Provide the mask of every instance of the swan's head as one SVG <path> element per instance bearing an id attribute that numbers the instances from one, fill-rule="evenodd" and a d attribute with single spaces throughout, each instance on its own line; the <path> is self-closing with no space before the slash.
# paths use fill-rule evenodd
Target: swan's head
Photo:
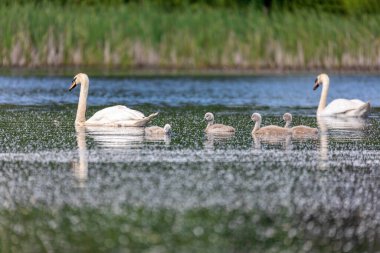
<path id="1" fill-rule="evenodd" d="M 285 122 L 289 122 L 290 121 L 291 123 L 292 119 L 292 115 L 290 113 L 286 113 L 283 115 L 283 119 Z"/>
<path id="2" fill-rule="evenodd" d="M 318 85 L 326 84 L 329 80 L 329 78 L 327 74 L 323 73 L 319 75 L 318 75 L 316 79 L 315 80 L 314 87 L 313 85 L 313 90 L 315 90 L 320 86 Z"/>
<path id="3" fill-rule="evenodd" d="M 89 79 L 87 75 L 88 74 L 80 73 L 75 76 L 74 77 L 72 81 L 71 85 L 69 89 L 69 91 L 73 90 L 77 85 L 80 85 L 85 83 L 87 84 L 89 83 Z"/>
<path id="4" fill-rule="evenodd" d="M 171 125 L 169 124 L 165 124 L 164 129 L 165 134 L 170 134 L 171 132 Z"/>
<path id="5" fill-rule="evenodd" d="M 261 115 L 258 113 L 253 113 L 251 117 L 252 121 L 259 122 L 257 121 L 261 121 Z"/>
<path id="6" fill-rule="evenodd" d="M 214 121 L 214 116 L 211 112 L 207 112 L 204 117 L 205 121 L 210 122 Z"/>

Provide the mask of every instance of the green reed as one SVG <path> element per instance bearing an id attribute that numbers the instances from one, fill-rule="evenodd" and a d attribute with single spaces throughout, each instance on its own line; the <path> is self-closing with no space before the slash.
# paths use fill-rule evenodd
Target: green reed
<path id="1" fill-rule="evenodd" d="M 380 14 L 369 14 L 358 16 L 350 16 L 301 10 L 292 12 L 286 11 L 273 11 L 269 16 L 261 10 L 251 7 L 230 9 L 193 6 L 188 8 L 166 9 L 152 5 L 130 4 L 118 6 L 68 6 L 44 5 L 36 7 L 35 5 L 12 5 L 0 8 L 0 65 L 5 66 L 29 66 L 33 67 L 54 66 L 87 66 L 172 68 L 177 69 L 185 68 L 206 69 L 210 68 L 287 69 L 304 69 L 323 68 L 346 69 L 358 68 L 367 69 L 376 69 L 380 67 Z"/>

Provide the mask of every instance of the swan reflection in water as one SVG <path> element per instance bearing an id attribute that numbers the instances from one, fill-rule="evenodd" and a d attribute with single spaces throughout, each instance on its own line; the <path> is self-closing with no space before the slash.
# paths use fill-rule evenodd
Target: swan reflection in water
<path id="1" fill-rule="evenodd" d="M 321 131 L 326 131 L 331 129 L 336 130 L 365 130 L 368 124 L 367 125 L 367 120 L 363 118 L 353 117 L 317 117 L 317 122 L 319 127 Z"/>
<path id="2" fill-rule="evenodd" d="M 363 118 L 353 117 L 317 117 L 317 122 L 319 127 L 320 133 L 319 137 L 320 139 L 320 145 L 319 149 L 320 159 L 319 168 L 324 170 L 328 169 L 329 151 L 329 139 L 330 135 L 334 137 L 335 140 L 339 140 L 344 141 L 344 140 L 361 139 L 363 138 L 365 134 L 364 130 L 369 126 L 367 120 Z M 334 131 L 338 129 L 340 131 Z M 332 130 L 331 132 L 328 130 Z"/>
<path id="3" fill-rule="evenodd" d="M 85 127 L 81 126 L 75 126 L 76 134 L 78 153 L 79 161 L 74 161 L 73 164 L 73 172 L 74 176 L 78 181 L 79 187 L 84 187 L 88 177 L 88 150 L 87 150 Z"/>
<path id="4" fill-rule="evenodd" d="M 319 141 L 319 146 L 317 150 L 319 155 L 318 160 L 318 169 L 325 170 L 329 168 L 329 148 L 331 144 L 331 138 L 333 138 L 334 142 L 339 142 L 352 141 L 353 139 L 360 140 L 365 136 L 366 132 L 364 131 L 368 126 L 367 121 L 362 118 L 356 118 L 352 117 L 350 118 L 328 117 L 318 117 L 317 121 L 319 129 L 319 133 L 314 135 L 306 134 L 293 134 L 290 136 L 259 136 L 253 135 L 253 141 L 254 149 L 259 150 L 263 148 L 262 144 L 266 144 L 270 148 L 280 148 L 286 150 L 292 150 L 293 145 L 297 145 L 300 141 Z"/>
<path id="5" fill-rule="evenodd" d="M 157 136 L 145 135 L 144 139 L 146 143 L 165 143 L 166 146 L 170 145 L 171 141 L 171 135 Z"/>
<path id="6" fill-rule="evenodd" d="M 99 147 L 112 149 L 117 148 L 139 148 L 143 147 L 147 143 L 161 143 L 170 144 L 171 139 L 170 135 L 149 135 L 145 134 L 145 129 L 142 127 L 94 127 L 86 126 L 85 129 L 88 136 L 92 138 Z"/>
<path id="7" fill-rule="evenodd" d="M 140 127 L 94 127 L 86 126 L 85 129 L 88 136 L 92 138 L 99 147 L 106 148 L 135 148 L 143 146 L 144 138 L 144 128 Z"/>
<path id="8" fill-rule="evenodd" d="M 207 149 L 212 149 L 214 148 L 216 144 L 226 142 L 232 139 L 235 135 L 235 133 L 233 132 L 221 132 L 219 133 L 206 133 L 205 136 L 206 138 L 204 142 L 204 147 Z"/>
<path id="9" fill-rule="evenodd" d="M 73 162 L 73 174 L 79 183 L 79 187 L 84 187 L 88 177 L 88 164 L 89 154 L 86 142 L 86 137 L 92 138 L 98 147 L 109 149 L 124 149 L 139 148 L 143 147 L 145 142 L 148 143 L 154 142 L 155 143 L 164 143 L 169 146 L 171 140 L 170 136 L 145 136 L 144 128 L 140 127 L 99 127 L 79 126 L 75 126 L 76 133 L 77 147 L 79 160 Z"/>
<path id="10" fill-rule="evenodd" d="M 280 147 L 281 149 L 288 150 L 292 150 L 292 136 L 288 134 L 286 135 L 271 135 L 273 136 L 268 135 L 264 135 L 258 136 L 254 134 L 252 135 L 253 141 L 253 145 L 254 149 L 259 150 L 263 149 L 262 148 L 262 144 L 270 145 L 272 147 Z"/>

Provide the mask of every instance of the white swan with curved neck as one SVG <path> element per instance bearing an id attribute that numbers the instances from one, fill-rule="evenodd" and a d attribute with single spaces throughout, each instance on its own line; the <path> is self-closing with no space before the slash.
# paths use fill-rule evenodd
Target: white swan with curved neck
<path id="1" fill-rule="evenodd" d="M 321 74 L 316 78 L 313 90 L 316 90 L 322 84 L 322 91 L 320 100 L 317 112 L 317 116 L 331 116 L 354 117 L 364 117 L 368 116 L 370 109 L 370 103 L 368 102 L 366 103 L 360 100 L 356 99 L 351 100 L 345 99 L 336 99 L 326 106 L 327 97 L 329 86 L 329 77 L 325 74 Z"/>
<path id="2" fill-rule="evenodd" d="M 90 119 L 86 120 L 85 113 L 86 115 L 86 108 L 89 85 L 89 79 L 87 75 L 83 73 L 78 73 L 73 79 L 69 91 L 73 90 L 77 85 L 81 85 L 77 112 L 76 116 L 75 125 L 98 126 L 128 127 L 140 127 L 144 126 L 153 118 L 159 114 L 157 113 L 152 114 L 147 117 L 144 116 L 144 114 L 138 111 L 130 109 L 125 106 L 118 105 L 110 107 L 105 108 L 95 113 Z"/>

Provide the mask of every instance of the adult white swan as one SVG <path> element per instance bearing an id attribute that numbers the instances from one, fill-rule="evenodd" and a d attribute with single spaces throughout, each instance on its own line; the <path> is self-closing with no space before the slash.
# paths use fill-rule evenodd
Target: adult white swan
<path id="1" fill-rule="evenodd" d="M 329 77 L 325 74 L 321 74 L 316 78 L 313 90 L 316 90 L 322 84 L 322 91 L 320 100 L 317 112 L 317 116 L 331 116 L 354 117 L 364 117 L 368 116 L 370 109 L 370 103 L 368 102 L 366 103 L 360 100 L 356 99 L 351 100 L 345 99 L 336 99 L 326 106 L 326 103 L 329 86 Z"/>
<path id="2" fill-rule="evenodd" d="M 130 109 L 125 106 L 118 105 L 110 107 L 105 108 L 95 113 L 91 118 L 86 121 L 85 115 L 86 111 L 86 106 L 89 87 L 89 79 L 87 75 L 83 73 L 78 73 L 73 79 L 69 91 L 73 90 L 77 85 L 81 85 L 80 93 L 77 112 L 76 116 L 75 125 L 98 126 L 128 127 L 141 127 L 146 125 L 153 117 L 159 114 L 157 113 L 152 114 L 147 117 L 144 116 L 144 114 L 138 111 Z"/>

